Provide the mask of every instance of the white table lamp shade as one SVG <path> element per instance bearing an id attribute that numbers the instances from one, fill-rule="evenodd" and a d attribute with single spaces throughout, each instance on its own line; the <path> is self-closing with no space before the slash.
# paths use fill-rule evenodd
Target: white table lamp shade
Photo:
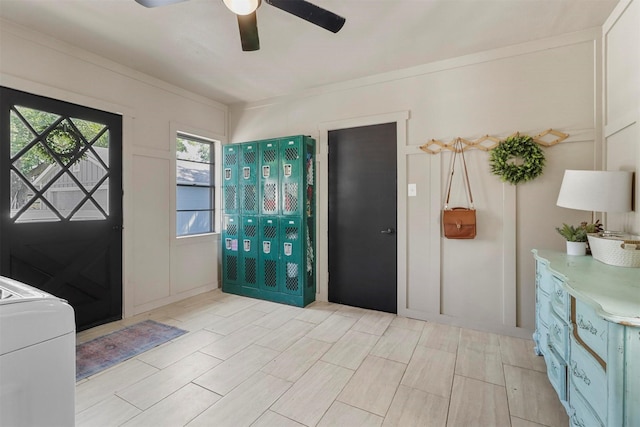
<path id="1" fill-rule="evenodd" d="M 602 212 L 628 212 L 632 210 L 632 186 L 633 172 L 625 171 L 600 171 L 578 170 L 566 170 L 564 176 L 557 201 L 557 206 L 579 210 Z"/>

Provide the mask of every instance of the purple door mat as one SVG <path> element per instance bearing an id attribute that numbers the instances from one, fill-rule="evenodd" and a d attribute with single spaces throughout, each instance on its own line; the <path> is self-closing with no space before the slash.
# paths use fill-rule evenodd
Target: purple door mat
<path id="1" fill-rule="evenodd" d="M 182 335 L 188 332 L 187 331 L 151 320 L 146 320 L 76 346 L 76 381 L 78 381 L 124 361 Z"/>

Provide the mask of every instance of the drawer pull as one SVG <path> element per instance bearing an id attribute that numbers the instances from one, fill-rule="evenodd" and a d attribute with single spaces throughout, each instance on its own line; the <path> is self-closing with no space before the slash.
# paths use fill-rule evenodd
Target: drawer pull
<path id="1" fill-rule="evenodd" d="M 585 384 L 590 385 L 591 381 L 586 374 L 584 370 L 577 368 L 577 364 L 574 360 L 572 368 L 572 373 L 575 377 L 583 380 Z"/>
<path id="2" fill-rule="evenodd" d="M 598 335 L 598 331 L 589 320 L 585 322 L 582 316 L 578 315 L 577 323 L 579 328 L 587 331 L 592 334 L 596 336 Z"/>

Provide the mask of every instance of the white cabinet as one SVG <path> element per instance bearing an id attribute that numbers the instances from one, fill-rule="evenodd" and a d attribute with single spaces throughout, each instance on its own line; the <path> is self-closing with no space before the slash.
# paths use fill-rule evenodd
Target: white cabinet
<path id="1" fill-rule="evenodd" d="M 566 409 L 573 427 L 589 427 L 593 426 L 612 427 L 640 427 L 640 269 L 617 267 L 606 265 L 586 256 L 578 257 L 552 251 L 533 250 L 536 263 L 536 330 L 533 337 L 536 344 L 535 351 L 545 359 L 549 379 Z"/>

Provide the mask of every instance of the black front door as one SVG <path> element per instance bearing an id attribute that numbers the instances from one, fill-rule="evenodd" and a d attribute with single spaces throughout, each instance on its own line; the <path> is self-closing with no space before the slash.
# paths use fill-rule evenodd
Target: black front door
<path id="1" fill-rule="evenodd" d="M 329 224 L 328 259 L 329 276 L 328 293 L 329 301 L 354 306 L 393 313 L 397 313 L 397 245 L 396 238 L 397 202 L 396 123 L 384 124 L 330 131 L 328 136 Z"/>
<path id="2" fill-rule="evenodd" d="M 0 274 L 34 286 L 68 301 L 75 310 L 77 331 L 122 317 L 122 123 L 121 116 L 6 88 L 0 89 Z"/>

